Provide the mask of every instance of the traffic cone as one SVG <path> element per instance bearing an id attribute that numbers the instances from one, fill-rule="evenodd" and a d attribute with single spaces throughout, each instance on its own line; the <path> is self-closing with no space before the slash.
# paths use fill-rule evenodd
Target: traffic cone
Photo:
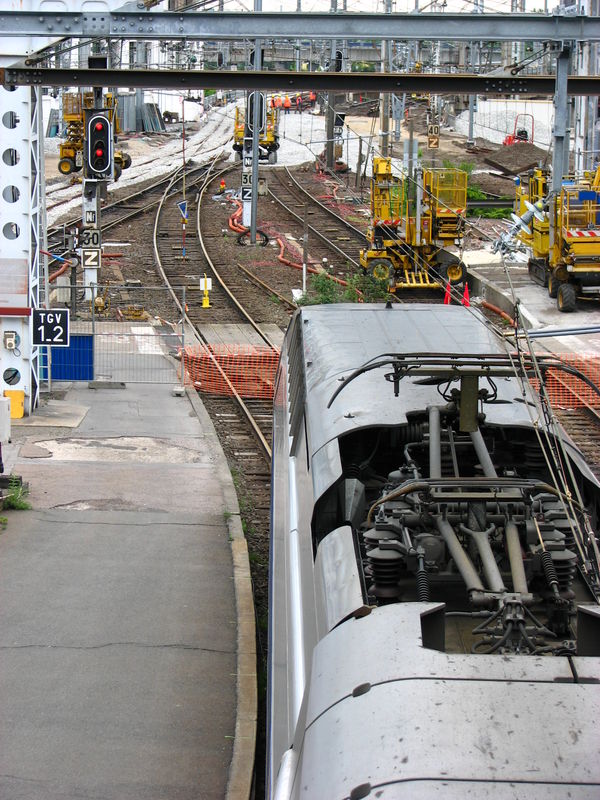
<path id="1" fill-rule="evenodd" d="M 465 281 L 463 297 L 461 302 L 463 306 L 470 307 L 470 302 L 468 285 Z"/>
<path id="2" fill-rule="evenodd" d="M 451 288 L 449 280 L 446 285 L 445 291 L 444 302 L 445 305 L 450 305 L 451 303 Z"/>

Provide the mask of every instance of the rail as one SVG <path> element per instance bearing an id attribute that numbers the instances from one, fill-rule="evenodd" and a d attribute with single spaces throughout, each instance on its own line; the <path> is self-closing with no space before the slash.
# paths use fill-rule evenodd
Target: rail
<path id="1" fill-rule="evenodd" d="M 307 198 L 307 203 L 317 206 L 329 215 L 334 218 L 347 229 L 352 231 L 360 236 L 362 241 L 366 241 L 364 234 L 311 195 L 295 181 L 289 172 L 286 167 L 287 173 L 293 181 L 295 185 Z M 312 225 L 307 224 L 308 230 L 320 240 L 353 266 L 359 269 L 360 265 L 357 260 L 343 250 Z M 295 219 L 302 224 L 304 224 L 304 218 L 295 212 L 269 188 L 269 195 L 288 213 Z"/>
<path id="2" fill-rule="evenodd" d="M 188 305 L 184 308 L 176 297 L 162 260 L 159 247 L 159 227 L 161 215 L 167 199 L 172 196 L 171 189 L 179 178 L 174 176 L 164 192 L 159 204 L 155 218 L 153 241 L 156 264 L 163 280 L 168 287 L 181 312 L 182 316 L 195 332 L 201 342 L 207 345 L 206 352 L 214 368 L 228 388 L 230 394 L 234 399 L 251 427 L 264 456 L 270 463 L 271 449 L 258 422 L 208 345 L 208 340 L 203 334 L 201 329 L 190 317 Z M 213 173 L 212 168 L 216 163 L 216 158 L 205 171 L 198 193 L 196 224 L 198 242 L 211 272 L 240 315 L 257 333 L 269 347 L 276 347 L 231 291 L 219 273 L 209 255 L 202 235 L 200 213 L 202 199 L 210 183 L 235 168 L 230 166 Z"/>

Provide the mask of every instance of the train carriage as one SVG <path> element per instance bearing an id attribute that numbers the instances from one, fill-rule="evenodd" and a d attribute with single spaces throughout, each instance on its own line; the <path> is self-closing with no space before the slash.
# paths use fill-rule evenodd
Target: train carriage
<path id="1" fill-rule="evenodd" d="M 351 798 L 595 798 L 600 796 L 600 749 L 597 726 L 600 710 L 600 621 L 597 532 L 600 516 L 600 486 L 575 445 L 548 418 L 527 378 L 561 368 L 558 359 L 519 357 L 469 308 L 438 305 L 359 305 L 310 306 L 297 312 L 285 337 L 275 389 L 270 586 L 267 784 L 269 797 L 320 800 Z"/>

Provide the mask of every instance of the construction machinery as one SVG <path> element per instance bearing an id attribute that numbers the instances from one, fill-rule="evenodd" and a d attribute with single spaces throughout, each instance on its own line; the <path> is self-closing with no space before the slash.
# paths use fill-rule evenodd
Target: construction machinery
<path id="1" fill-rule="evenodd" d="M 265 160 L 274 165 L 277 161 L 277 151 L 279 147 L 279 108 L 266 108 L 265 119 L 259 135 L 259 160 Z M 234 125 L 234 141 L 235 161 L 242 161 L 244 146 L 244 139 L 252 136 L 246 123 L 246 113 L 244 109 L 236 107 Z"/>
<path id="2" fill-rule="evenodd" d="M 430 93 L 426 92 L 415 92 L 411 94 L 411 99 L 416 103 L 425 103 L 429 104 L 430 98 Z M 411 70 L 413 73 L 422 74 L 424 71 L 422 62 L 417 61 L 414 65 L 413 69 Z"/>
<path id="3" fill-rule="evenodd" d="M 85 126 L 85 110 L 94 108 L 94 92 L 63 93 L 63 120 L 66 127 L 66 141 L 60 145 L 58 169 L 61 174 L 66 175 L 81 171 L 83 164 L 83 157 Z M 112 125 L 116 143 L 120 129 L 118 117 L 116 113 L 117 101 L 113 94 L 107 93 L 104 97 L 104 106 L 108 113 L 108 117 Z M 123 170 L 128 168 L 132 163 L 130 155 L 119 150 L 114 151 L 114 179 L 118 180 Z"/>
<path id="4" fill-rule="evenodd" d="M 534 118 L 532 114 L 524 113 L 520 113 L 516 115 L 512 134 L 507 134 L 503 141 L 503 145 L 511 145 L 519 143 L 529 143 L 533 144 L 534 138 Z"/>
<path id="5" fill-rule="evenodd" d="M 420 288 L 446 289 L 448 282 L 452 285 L 462 284 L 466 278 L 466 268 L 457 250 L 462 241 L 467 201 L 467 172 L 452 168 L 417 168 L 412 178 L 406 176 L 399 178 L 392 175 L 391 158 L 374 157 L 371 189 L 371 207 L 372 221 L 366 235 L 371 247 L 360 251 L 360 263 L 364 270 L 378 280 L 387 281 L 390 291 Z"/>
<path id="6" fill-rule="evenodd" d="M 577 297 L 600 296 L 600 166 L 594 171 L 586 172 L 578 179 L 571 177 L 564 178 L 559 192 L 550 193 L 550 171 L 544 168 L 535 168 L 520 177 L 516 189 L 515 212 L 520 218 L 534 205 L 544 208 L 545 213 L 536 213 L 519 228 L 515 237 L 532 250 L 528 264 L 530 277 L 541 285 L 547 287 L 550 297 L 556 298 L 558 309 L 563 312 L 575 311 Z"/>

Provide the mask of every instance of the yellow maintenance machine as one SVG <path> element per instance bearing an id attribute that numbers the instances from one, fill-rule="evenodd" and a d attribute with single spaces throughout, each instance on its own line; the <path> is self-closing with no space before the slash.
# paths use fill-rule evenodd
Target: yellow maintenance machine
<path id="1" fill-rule="evenodd" d="M 279 147 L 279 108 L 268 107 L 266 111 L 264 124 L 259 134 L 259 159 L 266 160 L 271 164 L 277 163 L 277 151 Z M 244 109 L 236 107 L 234 125 L 234 142 L 233 146 L 236 161 L 242 161 L 244 146 L 244 139 L 252 136 L 246 125 L 246 114 Z"/>
<path id="2" fill-rule="evenodd" d="M 515 212 L 520 217 L 526 216 L 533 203 L 547 212 L 534 215 L 519 231 L 517 237 L 532 250 L 528 261 L 529 273 L 534 281 L 547 287 L 550 297 L 556 298 L 558 309 L 563 312 L 575 311 L 577 297 L 600 297 L 600 167 L 594 171 L 584 173 L 580 179 L 563 178 L 560 192 L 550 194 L 550 174 L 548 169 L 536 168 L 519 178 L 516 190 Z"/>
<path id="3" fill-rule="evenodd" d="M 411 94 L 411 99 L 416 102 L 421 103 L 425 103 L 429 104 L 430 99 L 430 95 L 428 92 L 424 92 L 416 92 Z M 422 74 L 424 70 L 422 62 L 416 61 L 412 70 L 413 74 L 414 73 Z"/>
<path id="4" fill-rule="evenodd" d="M 89 92 L 63 93 L 63 120 L 66 126 L 66 141 L 60 145 L 59 154 L 58 171 L 65 175 L 81 171 L 83 164 L 83 156 L 85 125 L 85 109 L 94 109 L 94 92 Z M 120 131 L 118 117 L 116 113 L 117 100 L 111 93 L 104 95 L 104 103 L 107 110 L 109 119 L 113 126 L 115 140 Z M 123 169 L 127 169 L 132 164 L 130 154 L 115 150 L 114 157 L 114 179 L 118 180 Z"/>
<path id="5" fill-rule="evenodd" d="M 371 189 L 371 206 L 372 222 L 367 232 L 370 248 L 361 251 L 360 262 L 365 271 L 377 279 L 387 281 L 391 291 L 420 288 L 445 288 L 448 282 L 453 285 L 462 284 L 466 278 L 466 267 L 457 253 L 447 249 L 461 244 L 466 213 L 467 173 L 461 170 L 429 168 L 415 170 L 413 178 L 392 176 L 391 159 L 375 157 L 373 161 L 373 173 Z"/>

